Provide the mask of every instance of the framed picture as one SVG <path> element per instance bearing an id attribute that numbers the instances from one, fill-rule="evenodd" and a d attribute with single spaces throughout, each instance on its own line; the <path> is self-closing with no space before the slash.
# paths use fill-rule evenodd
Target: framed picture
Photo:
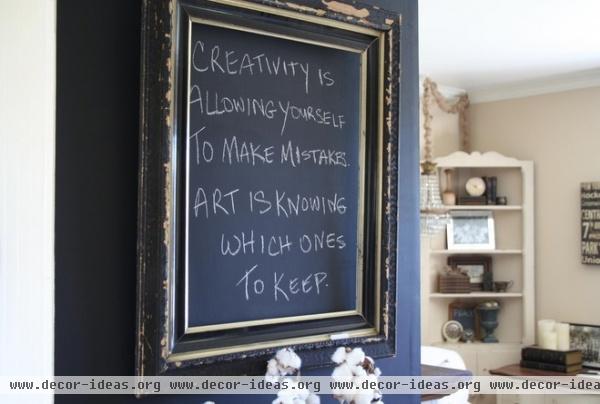
<path id="1" fill-rule="evenodd" d="M 581 183 L 581 249 L 582 263 L 590 265 L 600 265 L 600 182 L 588 182 L 586 183 Z"/>
<path id="2" fill-rule="evenodd" d="M 368 18 L 349 17 L 355 2 L 340 0 L 335 8 L 313 0 L 285 3 L 268 0 L 144 0 L 142 13 L 141 124 L 139 168 L 136 374 L 140 376 L 265 374 L 266 362 L 280 347 L 293 347 L 308 368 L 328 365 L 335 348 L 351 344 L 362 347 L 372 357 L 394 356 L 396 348 L 396 311 L 397 191 L 397 170 L 400 52 L 400 16 L 375 6 L 362 5 Z"/>
<path id="3" fill-rule="evenodd" d="M 495 231 L 493 215 L 491 211 L 451 211 L 450 221 L 447 227 L 447 245 L 449 250 L 495 250 Z"/>
<path id="4" fill-rule="evenodd" d="M 583 357 L 583 366 L 586 367 L 596 369 L 600 369 L 600 326 L 581 324 L 570 324 L 570 339 L 571 349 L 577 349 L 582 351 Z"/>
<path id="5" fill-rule="evenodd" d="M 475 340 L 479 339 L 480 334 L 478 317 L 476 307 L 477 303 L 457 301 L 449 304 L 448 309 L 448 319 L 451 320 L 457 321 L 463 326 L 463 341 L 465 336 L 472 335 Z M 471 333 L 468 333 L 470 329 Z"/>
<path id="6" fill-rule="evenodd" d="M 469 276 L 471 291 L 476 291 L 491 290 L 493 285 L 492 264 L 492 260 L 490 256 L 469 255 L 458 255 L 448 257 L 447 262 L 449 267 L 457 269 L 461 272 Z M 487 274 L 488 287 L 484 287 L 484 281 L 486 277 Z"/>

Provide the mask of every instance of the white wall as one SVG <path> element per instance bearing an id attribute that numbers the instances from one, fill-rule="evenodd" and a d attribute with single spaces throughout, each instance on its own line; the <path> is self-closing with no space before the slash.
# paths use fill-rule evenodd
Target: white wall
<path id="1" fill-rule="evenodd" d="M 54 294 L 54 174 L 55 82 L 56 0 L 0 0 L 0 128 L 0 376 L 13 375 L 51 376 L 53 372 Z M 29 397 L 11 397 L 9 402 L 32 403 L 52 403 L 52 395 Z"/>

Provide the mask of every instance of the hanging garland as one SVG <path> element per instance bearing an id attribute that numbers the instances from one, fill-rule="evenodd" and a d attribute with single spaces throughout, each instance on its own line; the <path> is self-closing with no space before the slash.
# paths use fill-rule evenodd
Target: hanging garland
<path id="1" fill-rule="evenodd" d="M 427 164 L 432 164 L 432 154 L 433 142 L 431 132 L 431 122 L 433 118 L 429 108 L 433 98 L 440 109 L 444 112 L 454 114 L 458 113 L 459 117 L 459 128 L 461 140 L 461 151 L 470 152 L 470 142 L 466 112 L 469 106 L 469 99 L 467 94 L 461 95 L 455 103 L 449 104 L 443 95 L 439 92 L 437 84 L 428 78 L 424 79 L 423 86 L 422 106 L 424 117 L 423 127 L 424 129 L 424 157 Z"/>

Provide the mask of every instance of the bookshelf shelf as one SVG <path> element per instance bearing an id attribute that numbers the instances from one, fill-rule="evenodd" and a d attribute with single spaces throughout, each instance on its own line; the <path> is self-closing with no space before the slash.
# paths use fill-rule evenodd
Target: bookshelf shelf
<path id="1" fill-rule="evenodd" d="M 488 299 L 503 298 L 522 298 L 524 294 L 520 293 L 514 293 L 510 292 L 506 293 L 486 292 L 473 292 L 471 293 L 431 293 L 429 297 L 433 298 L 452 299 L 457 298 Z"/>
<path id="2" fill-rule="evenodd" d="M 518 255 L 523 254 L 523 250 L 517 249 L 490 250 L 452 250 L 442 249 L 440 250 L 431 250 L 431 255 L 445 255 L 443 256 L 452 255 L 470 255 L 474 254 L 489 255 Z"/>
<path id="3" fill-rule="evenodd" d="M 520 205 L 447 205 L 443 208 L 448 211 L 476 210 L 504 211 L 520 211 L 524 208 Z"/>
<path id="4" fill-rule="evenodd" d="M 463 348 L 482 349 L 487 349 L 491 348 L 500 349 L 512 349 L 516 348 L 520 350 L 524 345 L 519 342 L 510 342 L 488 343 L 484 343 L 480 341 L 475 341 L 470 343 L 460 342 L 450 342 L 438 340 L 431 343 L 433 346 L 442 347 L 449 349 L 455 350 Z"/>

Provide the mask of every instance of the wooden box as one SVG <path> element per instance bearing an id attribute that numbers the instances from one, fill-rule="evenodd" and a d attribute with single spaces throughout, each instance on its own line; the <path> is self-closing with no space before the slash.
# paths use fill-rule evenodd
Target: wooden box
<path id="1" fill-rule="evenodd" d="M 439 275 L 439 293 L 471 293 L 471 287 L 468 275 L 454 272 Z"/>

